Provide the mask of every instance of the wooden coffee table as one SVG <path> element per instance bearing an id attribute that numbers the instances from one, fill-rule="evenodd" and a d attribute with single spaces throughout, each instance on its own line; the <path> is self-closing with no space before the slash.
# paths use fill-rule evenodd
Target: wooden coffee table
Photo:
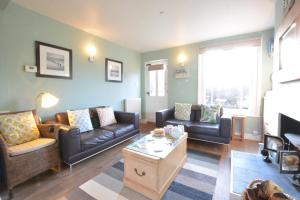
<path id="1" fill-rule="evenodd" d="M 124 176 L 123 181 L 126 186 L 138 192 L 151 199 L 161 199 L 176 176 L 186 161 L 187 155 L 187 133 L 184 133 L 179 139 L 171 139 L 168 137 L 160 137 L 162 138 L 155 137 L 151 134 L 147 135 L 123 149 L 124 165 Z"/>

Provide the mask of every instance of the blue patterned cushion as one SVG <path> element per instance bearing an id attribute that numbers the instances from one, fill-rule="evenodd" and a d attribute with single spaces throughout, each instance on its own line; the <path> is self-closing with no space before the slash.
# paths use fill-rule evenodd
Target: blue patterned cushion
<path id="1" fill-rule="evenodd" d="M 213 123 L 213 124 L 217 123 L 218 119 L 220 116 L 220 109 L 221 107 L 217 105 L 215 106 L 210 106 L 202 105 L 201 108 L 201 115 L 200 122 L 202 122 Z"/>
<path id="2" fill-rule="evenodd" d="M 70 125 L 70 126 L 74 126 L 79 128 L 80 130 L 80 132 L 85 132 L 93 130 L 93 128 L 90 117 L 89 111 L 88 109 L 85 109 L 81 110 L 67 111 L 69 121 Z"/>

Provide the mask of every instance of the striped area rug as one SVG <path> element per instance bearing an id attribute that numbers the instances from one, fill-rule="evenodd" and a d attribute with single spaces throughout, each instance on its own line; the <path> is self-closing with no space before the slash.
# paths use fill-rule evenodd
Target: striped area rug
<path id="1" fill-rule="evenodd" d="M 187 161 L 165 194 L 163 198 L 165 200 L 212 200 L 217 179 L 219 163 L 220 157 L 215 155 L 193 151 L 188 151 L 188 156 Z M 78 188 L 74 189 L 60 200 L 149 200 L 146 197 L 124 186 L 122 181 L 124 166 L 123 160 L 121 160 L 104 172 L 96 176 L 83 184 Z"/>

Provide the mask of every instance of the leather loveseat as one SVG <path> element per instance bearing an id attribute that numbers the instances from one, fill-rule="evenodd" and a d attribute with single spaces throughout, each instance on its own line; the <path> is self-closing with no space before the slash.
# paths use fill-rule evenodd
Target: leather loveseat
<path id="1" fill-rule="evenodd" d="M 230 144 L 231 130 L 231 117 L 223 115 L 223 110 L 221 107 L 221 115 L 216 124 L 212 124 L 208 123 L 200 122 L 201 114 L 201 105 L 192 105 L 190 120 L 177 120 L 174 116 L 175 108 L 166 109 L 156 112 L 156 127 L 163 127 L 167 125 L 184 125 L 186 133 L 188 131 L 188 138 L 193 139 L 207 141 L 217 143 L 226 144 Z"/>
<path id="2" fill-rule="evenodd" d="M 132 113 L 116 111 L 114 112 L 117 123 L 103 127 L 100 127 L 99 117 L 97 113 L 96 108 L 89 108 L 91 120 L 94 130 L 86 132 L 80 133 L 79 128 L 74 127 L 70 127 L 69 124 L 67 112 L 59 113 L 55 115 L 56 122 L 65 126 L 61 126 L 59 134 L 60 148 L 61 154 L 63 161 L 71 167 L 75 164 L 85 159 L 112 147 L 131 138 L 136 135 L 139 131 L 139 113 Z"/>

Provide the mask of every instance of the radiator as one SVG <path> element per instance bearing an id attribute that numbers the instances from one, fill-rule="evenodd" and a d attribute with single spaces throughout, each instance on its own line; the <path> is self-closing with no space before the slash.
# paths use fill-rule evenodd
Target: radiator
<path id="1" fill-rule="evenodd" d="M 131 98 L 129 99 L 125 99 L 125 112 L 135 112 L 139 113 L 140 120 L 141 118 L 141 98 Z"/>

